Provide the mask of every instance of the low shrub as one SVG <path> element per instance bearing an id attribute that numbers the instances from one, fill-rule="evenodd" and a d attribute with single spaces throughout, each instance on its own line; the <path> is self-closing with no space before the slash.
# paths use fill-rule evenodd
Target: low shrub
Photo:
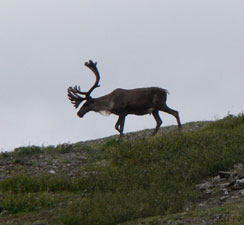
<path id="1" fill-rule="evenodd" d="M 0 195 L 2 209 L 3 209 L 10 213 L 29 212 L 40 210 L 40 209 L 54 207 L 55 205 L 58 201 L 55 197 L 48 193 L 22 193 L 14 194 L 10 192 Z"/>
<path id="2" fill-rule="evenodd" d="M 41 149 L 42 151 L 41 147 L 35 146 L 30 146 L 26 147 L 19 147 L 14 149 L 14 155 L 19 156 L 21 156 L 32 155 L 41 153 Z"/>

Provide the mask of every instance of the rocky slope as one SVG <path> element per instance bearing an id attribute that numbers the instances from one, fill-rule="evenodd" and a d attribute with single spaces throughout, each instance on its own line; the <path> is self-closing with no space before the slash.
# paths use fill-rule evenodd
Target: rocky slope
<path id="1" fill-rule="evenodd" d="M 229 171 L 216 171 L 215 176 L 209 178 L 196 185 L 200 193 L 198 200 L 195 203 L 189 202 L 183 210 L 178 213 L 132 221 L 124 224 L 147 225 L 159 225 L 180 224 L 184 225 L 191 224 L 201 225 L 224 224 L 243 224 L 239 221 L 244 221 L 244 172 L 243 163 L 234 165 Z M 47 148 L 43 151 L 38 148 L 33 147 L 32 152 L 28 152 L 25 148 L 16 149 L 11 153 L 2 153 L 0 159 L 0 181 L 19 173 L 33 175 L 54 174 L 52 175 L 64 174 L 70 177 L 73 177 L 86 175 L 86 168 L 93 163 L 103 163 L 99 161 L 100 146 L 112 140 L 118 139 L 118 135 L 106 138 L 76 143 L 71 145 L 63 145 Z M 49 215 L 49 211 L 42 212 L 41 214 L 20 214 L 16 215 L 9 213 L 1 207 L 1 200 L 0 203 L 0 225 L 50 225 L 49 221 L 40 219 L 43 214 Z M 209 122 L 194 122 L 183 125 L 183 132 L 196 130 L 206 126 Z M 126 138 L 130 140 L 145 138 L 151 134 L 152 130 L 146 130 L 138 132 L 126 134 Z M 172 127 L 162 128 L 159 133 L 178 132 L 176 126 L 170 126 Z"/>

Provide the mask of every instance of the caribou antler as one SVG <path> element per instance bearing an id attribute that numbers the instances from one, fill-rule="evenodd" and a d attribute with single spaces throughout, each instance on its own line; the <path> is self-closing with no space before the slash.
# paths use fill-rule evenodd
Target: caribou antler
<path id="1" fill-rule="evenodd" d="M 73 87 L 69 87 L 67 91 L 68 91 L 68 97 L 70 100 L 73 105 L 74 103 L 74 107 L 76 108 L 80 105 L 82 101 L 87 100 L 92 97 L 90 95 L 95 88 L 99 87 L 99 83 L 100 77 L 97 67 L 96 68 L 97 62 L 94 63 L 92 60 L 89 60 L 89 62 L 85 62 L 85 66 L 87 66 L 95 75 L 96 76 L 96 80 L 94 84 L 90 89 L 88 92 L 83 92 L 80 90 L 80 86 L 75 85 L 73 89 Z M 80 95 L 85 95 L 85 97 L 81 97 Z"/>
<path id="2" fill-rule="evenodd" d="M 97 62 L 94 63 L 92 60 L 89 60 L 89 62 L 85 62 L 85 66 L 86 66 L 95 74 L 96 78 L 96 80 L 94 84 L 86 94 L 86 98 L 90 98 L 90 95 L 93 90 L 98 87 L 100 87 L 99 83 L 100 79 L 99 71 L 98 70 L 96 66 L 97 64 Z"/>
<path id="3" fill-rule="evenodd" d="M 75 108 L 79 108 L 78 107 L 81 103 L 83 101 L 87 99 L 85 98 L 84 98 L 78 95 L 78 94 L 82 94 L 82 92 L 79 93 L 77 86 L 73 87 L 75 88 L 70 87 L 67 89 L 68 95 L 68 97 L 73 105 L 74 105 Z"/>

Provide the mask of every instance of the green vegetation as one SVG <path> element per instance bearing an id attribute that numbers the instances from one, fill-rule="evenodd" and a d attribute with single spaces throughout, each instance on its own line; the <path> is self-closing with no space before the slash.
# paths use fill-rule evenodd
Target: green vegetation
<path id="1" fill-rule="evenodd" d="M 31 156 L 45 153 L 46 154 L 50 154 L 57 153 L 64 154 L 70 152 L 75 149 L 74 148 L 73 145 L 69 144 L 60 144 L 62 145 L 53 146 L 43 147 L 35 146 L 21 147 L 15 148 L 13 152 L 1 152 L 0 154 L 0 158 L 2 158 L 2 159 L 11 157 L 18 158 Z"/>
<path id="2" fill-rule="evenodd" d="M 195 130 L 182 132 L 174 131 L 153 137 L 131 141 L 124 139 L 120 140 L 114 139 L 103 144 L 91 146 L 63 145 L 56 147 L 29 147 L 19 148 L 8 155 L 3 152 L 1 157 L 8 157 L 12 154 L 19 157 L 28 155 L 50 153 L 57 150 L 61 154 L 74 151 L 82 151 L 87 153 L 89 163 L 84 166 L 83 171 L 79 177 L 69 177 L 64 174 L 34 175 L 16 174 L 0 182 L 0 206 L 9 213 L 17 215 L 24 212 L 36 212 L 51 209 L 55 209 L 52 224 L 77 225 L 81 224 L 92 225 L 112 225 L 147 217 L 160 216 L 180 212 L 187 202 L 196 200 L 198 195 L 195 185 L 202 180 L 214 174 L 218 171 L 228 169 L 236 163 L 244 162 L 244 115 L 236 116 L 230 116 Z M 238 215 L 243 222 L 244 214 Z"/>

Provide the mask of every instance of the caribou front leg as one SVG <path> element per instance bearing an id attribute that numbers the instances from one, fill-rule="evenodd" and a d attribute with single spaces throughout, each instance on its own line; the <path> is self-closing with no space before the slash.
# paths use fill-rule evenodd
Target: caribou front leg
<path id="1" fill-rule="evenodd" d="M 159 112 L 157 111 L 153 111 L 152 113 L 155 119 L 157 124 L 155 129 L 153 133 L 152 132 L 153 137 L 158 131 L 160 126 L 161 126 L 162 122 L 161 117 L 160 119 Z"/>
<path id="2" fill-rule="evenodd" d="M 121 138 L 123 136 L 123 132 L 125 120 L 126 115 L 122 114 L 121 116 L 120 114 L 117 122 L 115 126 L 115 128 L 118 132 L 119 130 L 120 136 Z"/>

